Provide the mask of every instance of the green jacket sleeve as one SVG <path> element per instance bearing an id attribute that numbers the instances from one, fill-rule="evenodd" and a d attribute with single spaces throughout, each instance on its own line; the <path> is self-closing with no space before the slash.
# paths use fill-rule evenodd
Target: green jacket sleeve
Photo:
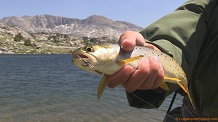
<path id="1" fill-rule="evenodd" d="M 182 67 L 187 75 L 187 78 L 190 79 L 192 72 L 194 66 L 195 66 L 199 52 L 204 41 L 207 30 L 207 24 L 212 13 L 214 9 L 217 4 L 217 0 L 190 0 L 181 6 L 172 13 L 167 15 L 160 19 L 155 22 L 140 32 L 143 36 L 146 39 L 160 48 L 164 52 L 171 55 Z M 163 91 L 159 88 L 154 90 L 147 90 L 141 91 L 139 90 L 132 93 L 127 92 L 127 96 L 130 106 L 144 108 L 148 108 L 159 107 L 167 96 L 179 88 L 178 86 L 174 85 L 170 85 L 171 90 L 167 91 Z"/>

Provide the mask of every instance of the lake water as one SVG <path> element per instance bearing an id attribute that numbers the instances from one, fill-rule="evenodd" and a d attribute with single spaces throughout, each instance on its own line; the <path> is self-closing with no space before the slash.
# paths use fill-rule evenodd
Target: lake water
<path id="1" fill-rule="evenodd" d="M 128 104 L 124 89 L 119 87 L 112 89 L 107 88 L 99 101 L 97 100 L 96 95 L 97 88 L 101 77 L 78 69 L 73 66 L 71 62 L 72 58 L 71 55 L 0 55 L 0 122 L 104 122 L 143 122 L 147 121 L 152 122 L 162 122 L 168 107 L 171 100 L 171 96 L 167 98 L 160 108 L 156 109 L 141 109 L 130 107 Z M 181 96 L 177 96 L 174 106 L 180 105 L 182 100 Z"/>

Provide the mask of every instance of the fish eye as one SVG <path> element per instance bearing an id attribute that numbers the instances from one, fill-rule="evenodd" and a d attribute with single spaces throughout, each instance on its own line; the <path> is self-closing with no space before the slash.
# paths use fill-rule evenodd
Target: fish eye
<path id="1" fill-rule="evenodd" d="M 91 47 L 86 47 L 86 51 L 89 52 L 93 52 L 93 48 Z"/>

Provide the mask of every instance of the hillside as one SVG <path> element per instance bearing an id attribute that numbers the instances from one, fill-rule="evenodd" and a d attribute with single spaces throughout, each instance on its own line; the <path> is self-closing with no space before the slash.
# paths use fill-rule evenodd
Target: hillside
<path id="1" fill-rule="evenodd" d="M 9 17 L 5 17 L 0 20 L 0 53 L 34 53 L 38 54 L 43 53 L 69 53 L 69 50 L 73 50 L 73 48 L 89 43 L 102 43 L 106 42 L 111 43 L 116 43 L 119 37 L 124 31 L 129 30 L 138 31 L 142 29 L 141 27 L 135 25 L 128 22 L 122 21 L 114 21 L 103 16 L 93 15 L 85 19 L 80 19 L 49 15 L 38 15 L 36 16 L 32 16 L 14 17 L 16 16 Z"/>

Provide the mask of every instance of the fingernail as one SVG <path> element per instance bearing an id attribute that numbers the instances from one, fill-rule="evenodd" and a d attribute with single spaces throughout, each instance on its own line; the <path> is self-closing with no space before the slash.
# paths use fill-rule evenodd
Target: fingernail
<path id="1" fill-rule="evenodd" d="M 121 48 L 125 48 L 123 46 L 123 43 L 127 41 L 127 39 L 125 39 L 121 42 L 120 46 L 121 44 Z"/>
<path id="2" fill-rule="evenodd" d="M 161 63 L 159 63 L 159 69 L 163 69 L 163 67 Z"/>
<path id="3" fill-rule="evenodd" d="M 134 47 L 132 45 L 129 41 L 128 39 L 124 39 L 122 42 L 121 47 L 123 49 L 126 51 L 130 51 L 133 50 Z"/>
<path id="4" fill-rule="evenodd" d="M 156 56 L 154 56 L 153 59 L 156 63 L 158 60 Z"/>

